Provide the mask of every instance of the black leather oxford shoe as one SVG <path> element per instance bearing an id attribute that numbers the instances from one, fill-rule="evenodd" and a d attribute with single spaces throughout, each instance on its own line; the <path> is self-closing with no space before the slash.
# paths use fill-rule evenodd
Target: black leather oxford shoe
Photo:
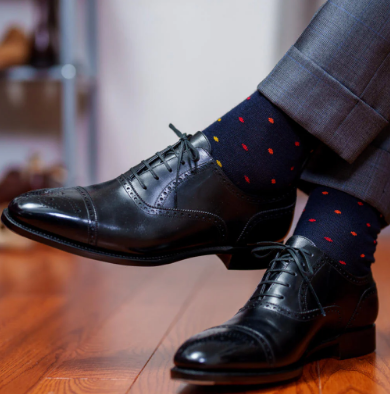
<path id="1" fill-rule="evenodd" d="M 63 250 L 86 257 L 119 264 L 149 266 L 166 264 L 191 257 L 208 254 L 217 254 L 229 269 L 262 268 L 250 253 L 253 244 L 263 240 L 275 241 L 283 239 L 288 231 L 292 220 L 297 190 L 293 187 L 282 193 L 255 196 L 244 193 L 231 183 L 210 155 L 210 145 L 203 133 L 199 132 L 192 136 L 182 134 L 172 126 L 180 138 L 176 144 L 157 154 L 115 179 L 101 184 L 85 187 L 50 189 L 30 192 L 13 200 L 2 216 L 3 223 L 18 234 Z"/>
<path id="2" fill-rule="evenodd" d="M 224 324 L 205 331 L 185 342 L 176 353 L 174 360 L 176 366 L 172 371 L 173 378 L 196 384 L 255 384 L 270 383 L 300 377 L 303 365 L 310 360 L 331 357 L 342 359 L 365 355 L 375 350 L 375 322 L 378 311 L 378 300 L 376 286 L 371 274 L 364 277 L 356 277 L 345 271 L 340 263 L 331 259 L 306 238 L 294 235 L 288 242 L 286 246 L 269 243 L 264 244 L 255 249 L 256 254 L 276 248 L 280 251 L 266 272 L 256 291 L 244 307 L 231 319 Z"/>

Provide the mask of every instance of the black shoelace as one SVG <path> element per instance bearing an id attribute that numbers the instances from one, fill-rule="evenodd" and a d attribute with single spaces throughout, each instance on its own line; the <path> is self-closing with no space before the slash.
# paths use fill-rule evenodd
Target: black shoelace
<path id="1" fill-rule="evenodd" d="M 187 133 L 182 133 L 170 123 L 169 126 L 175 133 L 179 138 L 179 152 L 176 151 L 173 146 L 168 146 L 168 148 L 161 152 L 157 152 L 155 156 L 157 156 L 165 166 L 168 171 L 172 173 L 172 169 L 166 159 L 166 155 L 169 153 L 173 153 L 177 157 L 178 161 L 176 176 L 176 180 L 174 183 L 174 189 L 175 207 L 177 207 L 177 188 L 179 181 L 180 170 L 181 166 L 185 164 L 185 161 L 183 160 L 184 154 L 187 151 L 189 154 L 190 159 L 194 162 L 198 161 L 200 157 L 198 151 L 188 139 Z M 155 180 L 159 180 L 159 178 L 153 169 L 150 163 L 150 158 L 149 161 L 144 159 L 141 163 L 145 166 L 137 171 L 132 168 L 130 170 L 135 179 L 139 182 L 140 185 L 145 191 L 147 188 L 145 184 L 140 177 L 139 173 L 145 169 L 151 173 Z"/>
<path id="2" fill-rule="evenodd" d="M 257 247 L 252 250 L 252 254 L 260 259 L 265 257 L 273 251 L 278 251 L 278 253 L 274 259 L 270 262 L 270 266 L 259 285 L 260 291 L 252 298 L 265 297 L 275 297 L 281 299 L 285 298 L 281 295 L 269 294 L 265 294 L 266 289 L 273 284 L 289 287 L 291 285 L 271 278 L 276 276 L 272 274 L 285 273 L 297 276 L 297 273 L 287 269 L 274 267 L 277 262 L 294 262 L 298 268 L 300 274 L 307 285 L 316 301 L 319 308 L 323 316 L 326 316 L 325 312 L 313 287 L 307 275 L 315 273 L 307 257 L 311 257 L 311 253 L 303 248 L 298 249 L 291 246 L 275 242 L 260 242 Z"/>

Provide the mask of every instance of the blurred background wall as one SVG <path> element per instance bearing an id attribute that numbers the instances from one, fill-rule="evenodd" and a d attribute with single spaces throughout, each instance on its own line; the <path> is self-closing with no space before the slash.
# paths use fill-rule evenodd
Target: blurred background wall
<path id="1" fill-rule="evenodd" d="M 203 0 L 191 1 L 169 0 L 162 2 L 158 0 L 113 0 L 107 1 L 101 0 L 99 4 L 100 18 L 100 96 L 101 142 L 99 151 L 100 163 L 99 172 L 101 179 L 108 179 L 176 140 L 175 135 L 166 127 L 171 122 L 184 132 L 192 132 L 203 129 L 238 103 L 256 89 L 257 84 L 264 78 L 284 52 L 300 34 L 321 2 L 314 0 Z"/>

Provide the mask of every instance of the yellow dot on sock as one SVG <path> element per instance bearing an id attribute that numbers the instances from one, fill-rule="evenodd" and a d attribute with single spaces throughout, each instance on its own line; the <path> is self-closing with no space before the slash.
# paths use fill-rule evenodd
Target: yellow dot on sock
<path id="1" fill-rule="evenodd" d="M 214 136 L 214 140 L 217 142 L 219 142 L 219 141 L 218 137 Z"/>
<path id="2" fill-rule="evenodd" d="M 219 118 L 218 121 L 219 123 L 221 120 L 221 118 Z"/>
<path id="3" fill-rule="evenodd" d="M 221 167 L 222 167 L 222 163 L 218 160 L 216 160 L 216 163 Z"/>

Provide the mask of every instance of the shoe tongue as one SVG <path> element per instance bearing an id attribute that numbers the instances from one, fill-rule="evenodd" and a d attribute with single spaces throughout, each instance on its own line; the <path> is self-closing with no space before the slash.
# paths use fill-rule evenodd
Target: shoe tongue
<path id="1" fill-rule="evenodd" d="M 211 153 L 211 146 L 209 141 L 205 135 L 200 131 L 197 132 L 189 138 L 189 140 L 193 145 L 193 146 L 197 148 L 201 148 L 205 150 L 209 153 Z"/>

